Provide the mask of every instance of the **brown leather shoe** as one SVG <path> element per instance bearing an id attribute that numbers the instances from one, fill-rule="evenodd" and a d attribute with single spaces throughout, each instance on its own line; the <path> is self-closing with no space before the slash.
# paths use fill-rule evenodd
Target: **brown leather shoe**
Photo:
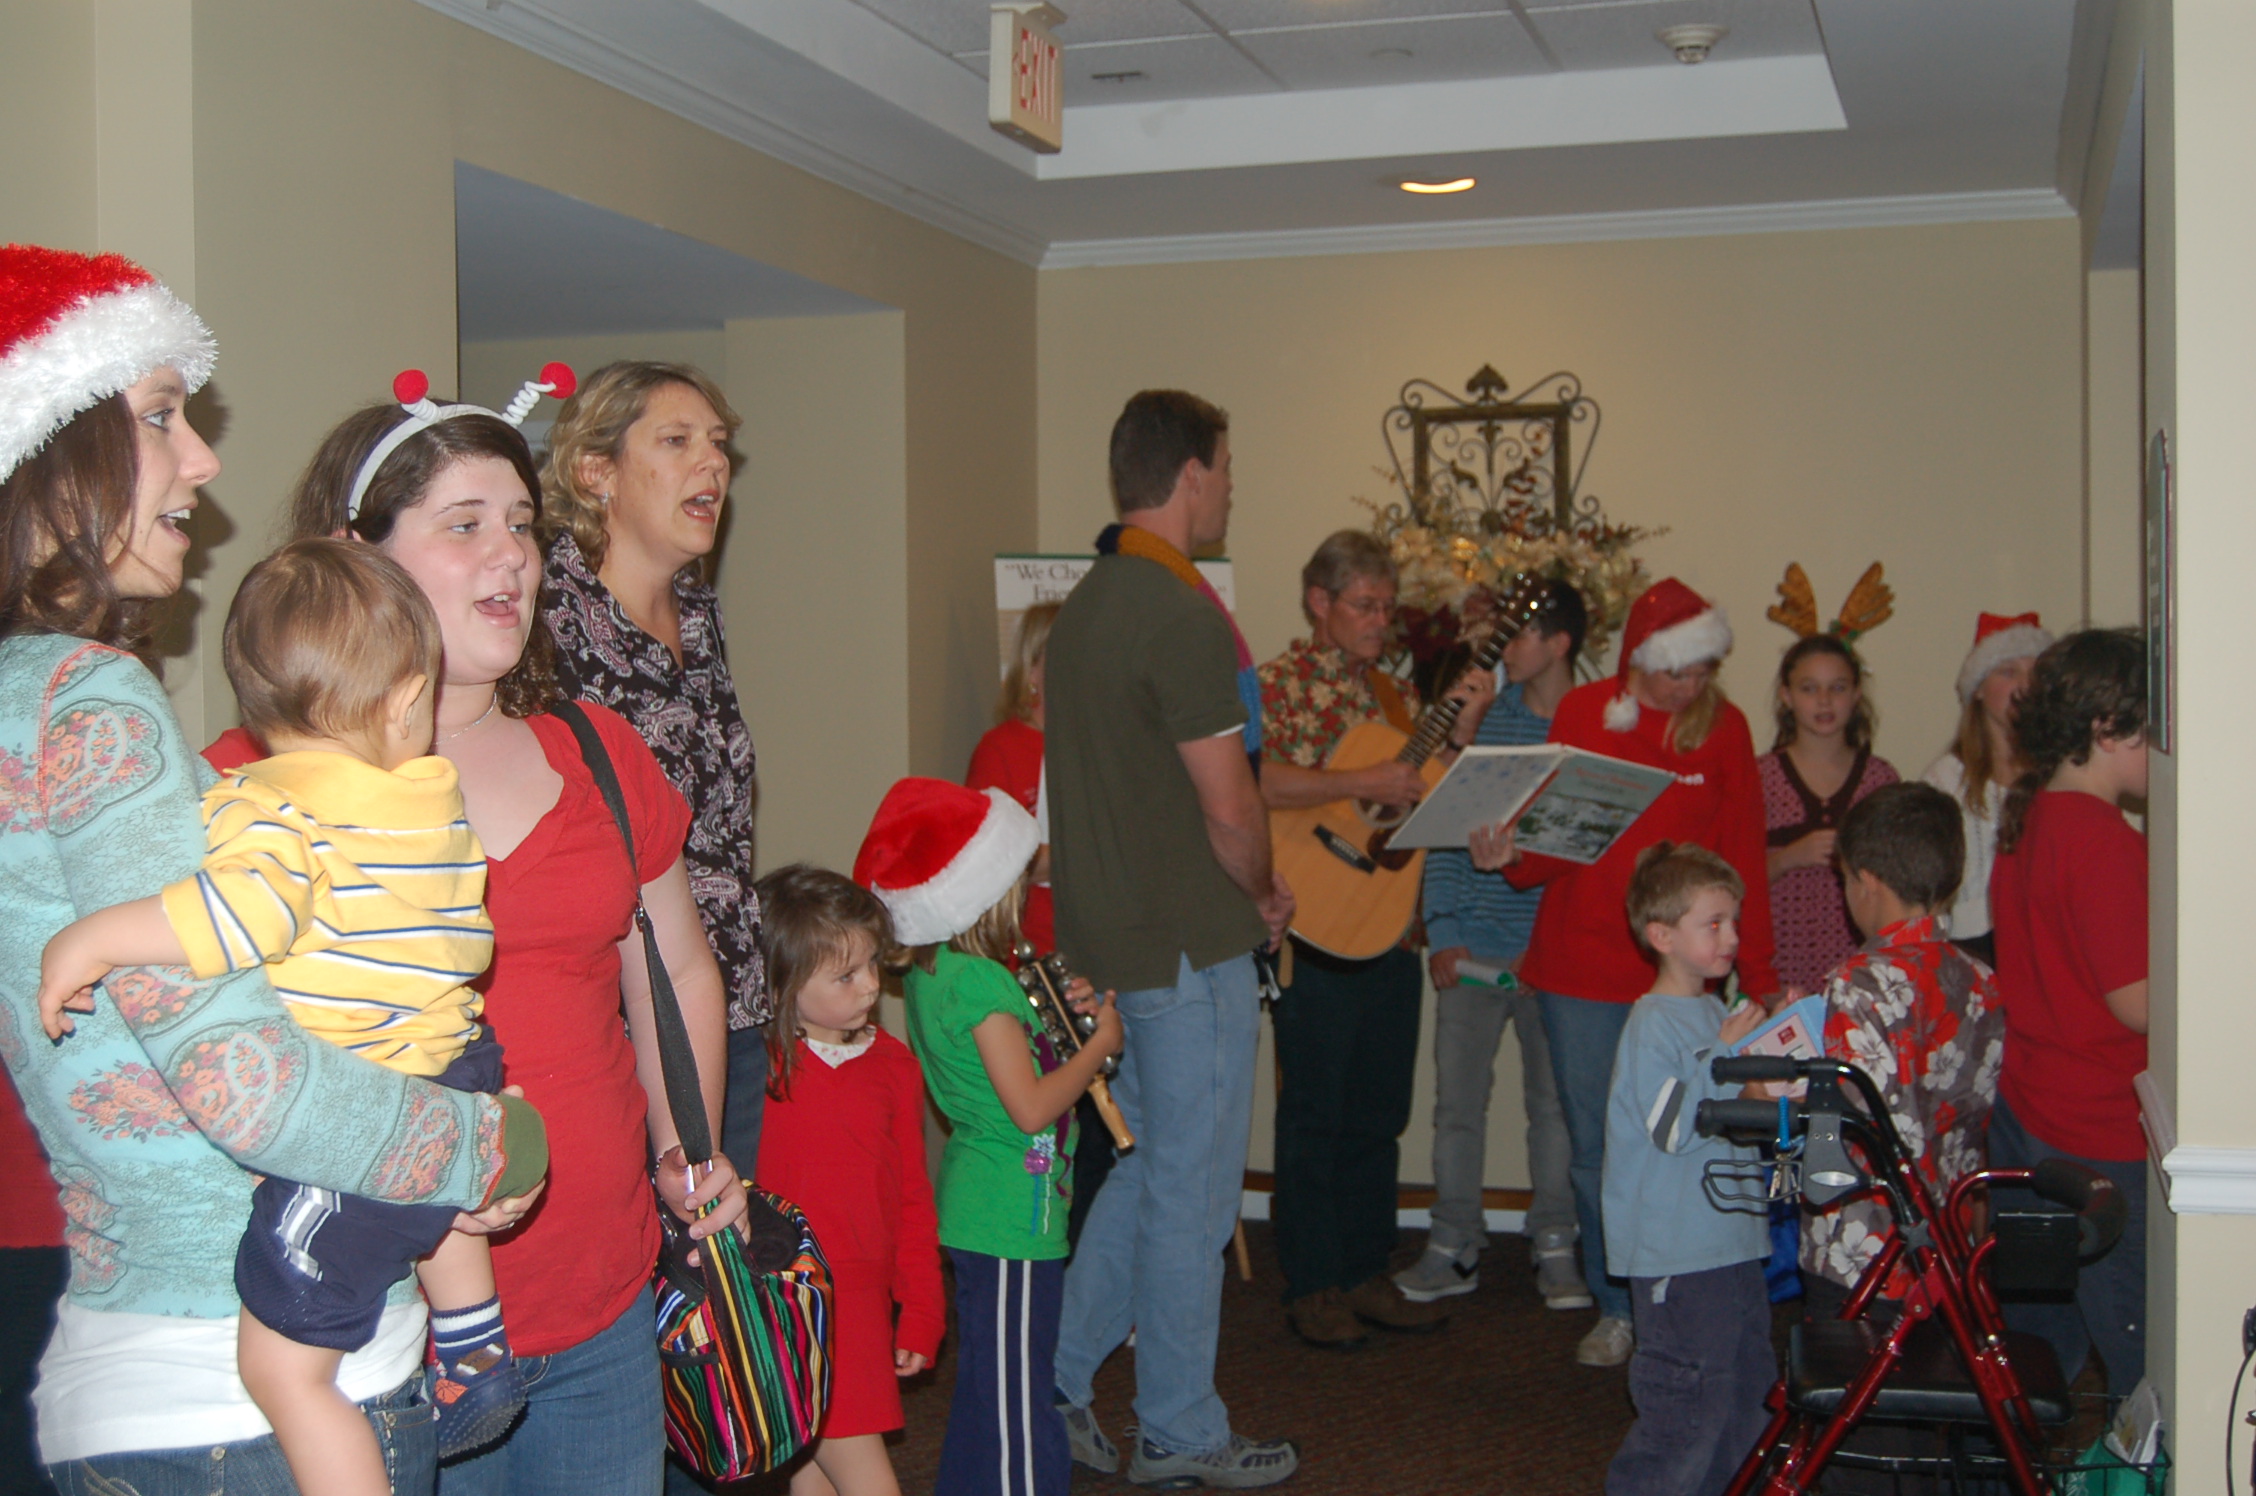
<path id="1" fill-rule="evenodd" d="M 1324 1349 L 1348 1350 L 1361 1346 L 1368 1337 L 1350 1306 L 1347 1295 L 1337 1288 L 1328 1288 L 1293 1301 L 1287 1305 L 1288 1322 L 1296 1335 L 1309 1345 Z"/>
<path id="2" fill-rule="evenodd" d="M 1439 1302 L 1419 1303 L 1408 1300 L 1389 1277 L 1381 1273 L 1367 1280 L 1345 1294 L 1347 1306 L 1359 1320 L 1390 1330 L 1417 1333 L 1437 1331 L 1449 1318 L 1449 1309 Z"/>

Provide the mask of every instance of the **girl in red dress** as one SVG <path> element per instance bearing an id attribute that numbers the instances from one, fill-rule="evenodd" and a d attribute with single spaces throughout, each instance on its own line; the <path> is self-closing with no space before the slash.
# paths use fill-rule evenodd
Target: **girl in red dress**
<path id="1" fill-rule="evenodd" d="M 794 863 L 759 879 L 762 956 L 778 1013 L 768 1032 L 770 1073 L 756 1177 L 760 1187 L 794 1202 L 808 1215 L 835 1283 L 831 1401 L 812 1453 L 791 1475 L 791 1496 L 900 1496 L 882 1436 L 905 1423 L 897 1381 L 924 1370 L 936 1354 L 945 1328 L 936 1217 L 924 1148 L 923 1072 L 908 1048 L 873 1022 L 880 993 L 879 962 L 894 946 L 889 916 L 875 896 L 834 872 Z"/>

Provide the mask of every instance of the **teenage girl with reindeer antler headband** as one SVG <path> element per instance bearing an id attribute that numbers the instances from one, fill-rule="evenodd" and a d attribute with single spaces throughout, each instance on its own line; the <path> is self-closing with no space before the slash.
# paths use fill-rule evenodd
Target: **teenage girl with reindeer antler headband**
<path id="1" fill-rule="evenodd" d="M 1850 920 L 1834 855 L 1838 826 L 1853 804 L 1900 777 L 1894 767 L 1871 751 L 1877 712 L 1865 692 L 1865 668 L 1853 644 L 1892 615 L 1892 594 L 1876 561 L 1861 577 L 1832 623 L 1820 628 L 1812 587 L 1799 564 L 1790 564 L 1779 589 L 1783 601 L 1766 615 L 1801 636 L 1783 654 L 1774 686 L 1776 734 L 1772 750 L 1758 760 L 1766 820 L 1767 862 L 1778 974 L 1789 987 L 1814 990 L 1833 967 L 1856 950 L 1862 939 Z"/>

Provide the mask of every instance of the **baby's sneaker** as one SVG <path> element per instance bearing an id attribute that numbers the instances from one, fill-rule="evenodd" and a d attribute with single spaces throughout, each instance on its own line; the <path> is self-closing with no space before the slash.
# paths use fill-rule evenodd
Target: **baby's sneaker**
<path id="1" fill-rule="evenodd" d="M 520 1371 L 509 1347 L 496 1298 L 468 1309 L 432 1313 L 430 1321 L 439 1364 L 432 1396 L 438 1410 L 438 1442 L 440 1458 L 449 1458 L 488 1446 L 505 1436 L 525 1405 L 526 1397 Z"/>

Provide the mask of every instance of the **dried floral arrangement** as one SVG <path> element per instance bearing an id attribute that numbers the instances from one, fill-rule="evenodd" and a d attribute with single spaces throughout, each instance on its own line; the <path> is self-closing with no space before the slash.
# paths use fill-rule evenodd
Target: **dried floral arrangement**
<path id="1" fill-rule="evenodd" d="M 1470 625 L 1478 625 L 1517 578 L 1529 574 L 1573 583 L 1582 594 L 1591 619 L 1582 659 L 1587 674 L 1595 670 L 1636 598 L 1652 583 L 1633 547 L 1664 532 L 1587 517 L 1570 529 L 1560 529 L 1551 510 L 1522 499 L 1509 499 L 1495 507 L 1469 510 L 1445 504 L 1392 503 L 1382 506 L 1360 497 L 1355 501 L 1373 513 L 1372 532 L 1388 545 L 1398 571 L 1398 638 L 1414 661 L 1422 665 L 1449 651 Z"/>

